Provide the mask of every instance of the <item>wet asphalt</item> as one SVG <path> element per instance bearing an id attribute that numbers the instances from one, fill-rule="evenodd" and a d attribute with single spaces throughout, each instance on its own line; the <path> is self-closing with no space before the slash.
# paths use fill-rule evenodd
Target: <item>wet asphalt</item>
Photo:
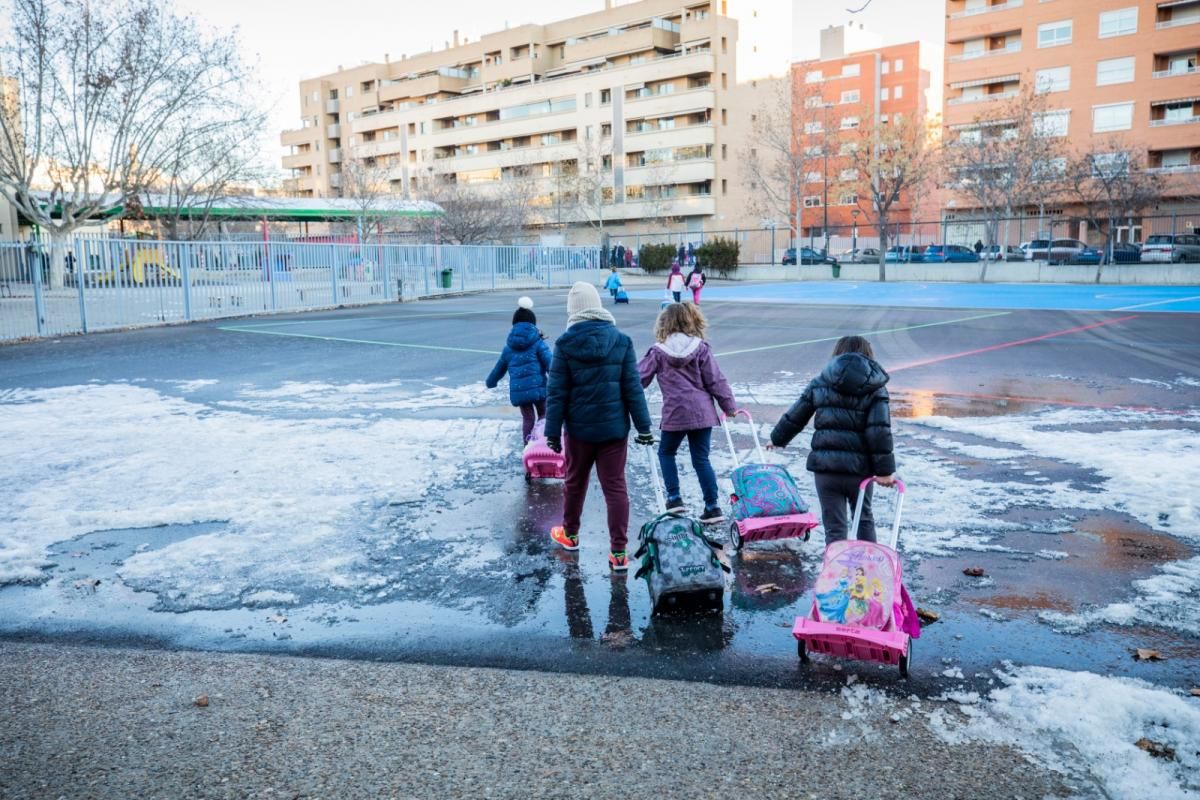
<path id="1" fill-rule="evenodd" d="M 401 543 L 413 528 L 412 514 L 438 514 L 439 524 L 477 528 L 512 560 L 509 568 L 450 589 L 438 585 L 437 552 L 399 552 L 426 575 L 406 594 L 377 603 L 331 591 L 285 609 L 234 607 L 178 612 L 167 599 L 123 583 L 118 569 L 129 553 L 219 529 L 222 522 L 91 534 L 57 546 L 44 583 L 0 588 L 0 635 L 8 639 L 275 653 L 674 679 L 754 686 L 824 688 L 842 686 L 849 668 L 870 684 L 895 685 L 894 669 L 820 661 L 800 669 L 789 630 L 795 615 L 806 612 L 818 545 L 792 541 L 753 547 L 733 557 L 734 577 L 723 614 L 652 617 L 641 581 L 610 578 L 603 558 L 607 548 L 597 486 L 588 502 L 582 551 L 575 557 L 554 550 L 544 533 L 559 520 L 560 487 L 522 481 L 516 447 L 519 417 L 510 406 L 394 412 L 431 420 L 479 416 L 513 420 L 514 453 L 510 461 L 440 491 L 419 509 L 398 509 L 390 523 Z M 1128 407 L 1180 410 L 1195 407 L 1198 394 L 1169 388 L 1178 375 L 1200 377 L 1200 316 L 1180 314 L 773 305 L 705 302 L 712 344 L 731 383 L 802 382 L 822 366 L 837 336 L 876 333 L 877 358 L 891 370 L 894 414 L 995 415 L 1062 407 Z M 286 382 L 363 383 L 440 378 L 447 387 L 477 383 L 486 376 L 509 328 L 515 297 L 486 295 L 398 305 L 99 334 L 0 347 L 0 390 L 138 380 L 170 394 L 169 381 L 220 380 L 187 394 L 189 402 L 220 403 L 241 387 L 275 388 Z M 943 616 L 916 643 L 909 691 L 933 695 L 950 685 L 940 672 L 959 666 L 968 682 L 983 689 L 1004 660 L 1151 678 L 1160 683 L 1187 686 L 1200 662 L 1200 645 L 1164 631 L 1101 627 L 1078 636 L 1059 635 L 1036 619 L 1048 596 L 1089 597 L 1088 587 L 1150 575 L 1157 564 L 1190 556 L 1187 546 L 1114 512 L 1083 517 L 1054 546 L 1081 558 L 1041 565 L 995 553 L 921 559 L 907 578 L 918 605 L 934 608 Z M 640 352 L 650 345 L 657 304 L 637 302 L 614 310 Z M 540 325 L 552 340 L 565 324 L 565 291 L 533 292 Z M 1128 655 L 1133 645 L 1158 647 L 1172 657 L 1160 664 L 1135 664 Z M 635 478 L 632 529 L 650 512 L 650 488 Z M 991 589 L 963 580 L 961 568 L 980 562 L 998 579 Z M 745 398 L 760 421 L 773 422 L 784 406 Z M 63 591 L 78 574 L 101 579 L 96 591 Z M 1088 330 L 1008 345 L 1077 328 Z"/>

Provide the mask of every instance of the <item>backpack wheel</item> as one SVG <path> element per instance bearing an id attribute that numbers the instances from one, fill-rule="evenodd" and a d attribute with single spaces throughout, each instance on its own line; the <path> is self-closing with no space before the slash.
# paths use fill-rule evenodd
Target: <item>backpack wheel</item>
<path id="1" fill-rule="evenodd" d="M 524 475 L 525 482 L 529 483 L 532 482 L 533 478 L 532 474 L 530 472 L 526 471 Z"/>
<path id="2" fill-rule="evenodd" d="M 797 639 L 797 653 L 801 663 L 807 664 L 810 663 L 810 659 L 808 655 L 805 643 L 803 639 Z"/>
<path id="3" fill-rule="evenodd" d="M 737 522 L 735 521 L 730 524 L 730 538 L 735 550 L 740 551 L 744 545 L 744 541 L 741 535 Z"/>
<path id="4" fill-rule="evenodd" d="M 912 644 L 910 639 L 907 652 L 899 657 L 898 664 L 900 676 L 906 680 L 909 676 L 909 663 L 912 650 Z"/>

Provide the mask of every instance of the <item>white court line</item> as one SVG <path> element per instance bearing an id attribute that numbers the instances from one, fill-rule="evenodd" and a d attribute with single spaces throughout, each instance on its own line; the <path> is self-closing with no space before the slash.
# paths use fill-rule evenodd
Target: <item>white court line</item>
<path id="1" fill-rule="evenodd" d="M 1170 299 L 1120 307 L 1111 310 L 1118 311 L 1132 310 L 1160 305 L 1186 302 L 1196 300 L 1200 300 L 1200 295 L 1196 296 Z"/>
<path id="2" fill-rule="evenodd" d="M 237 332 L 262 335 L 319 340 L 323 341 L 353 343 L 415 349 L 469 353 L 485 354 L 491 356 L 498 356 L 501 352 L 486 350 L 460 347 L 414 344 L 344 337 L 324 336 L 268 330 L 260 328 L 248 328 L 233 326 L 221 326 L 218 330 L 229 332 Z"/>

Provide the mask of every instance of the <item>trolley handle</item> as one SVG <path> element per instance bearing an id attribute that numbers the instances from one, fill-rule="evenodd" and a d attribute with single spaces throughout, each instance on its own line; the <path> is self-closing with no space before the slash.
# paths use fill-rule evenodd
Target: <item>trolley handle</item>
<path id="1" fill-rule="evenodd" d="M 897 492 L 897 499 L 894 518 L 889 538 L 888 545 L 891 549 L 895 550 L 898 542 L 903 504 L 906 488 L 903 481 L 898 476 L 893 485 Z M 852 521 L 849 534 L 849 539 L 857 539 L 860 525 L 866 489 L 874 480 L 874 476 L 866 478 L 860 482 Z"/>
<path id="2" fill-rule="evenodd" d="M 647 453 L 651 478 L 651 483 L 653 487 L 657 505 L 657 512 L 661 514 L 666 512 L 666 503 L 663 489 L 659 475 L 657 460 L 656 448 L 649 446 L 642 446 Z"/>
<path id="3" fill-rule="evenodd" d="M 760 439 L 751 414 L 747 410 L 738 408 L 732 416 L 744 415 L 749 422 L 759 463 L 768 463 L 761 445 Z M 721 426 L 725 432 L 726 437 L 734 463 L 735 470 L 740 464 L 728 425 L 728 420 L 724 420 Z"/>

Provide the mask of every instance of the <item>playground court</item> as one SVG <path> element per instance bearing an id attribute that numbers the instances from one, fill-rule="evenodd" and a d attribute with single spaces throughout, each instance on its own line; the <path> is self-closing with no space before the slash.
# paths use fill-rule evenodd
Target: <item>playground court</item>
<path id="1" fill-rule="evenodd" d="M 137 487 L 117 487 L 126 523 L 53 544 L 38 581 L 0 589 L 0 631 L 6 636 L 159 643 L 205 649 L 289 652 L 674 677 L 783 686 L 838 684 L 843 667 L 826 662 L 798 672 L 788 628 L 806 610 L 821 539 L 756 546 L 736 557 L 724 615 L 705 620 L 652 620 L 641 581 L 609 579 L 598 488 L 589 498 L 579 556 L 557 553 L 544 536 L 560 510 L 559 486 L 522 481 L 517 450 L 519 416 L 504 394 L 481 387 L 509 328 L 516 295 L 486 294 L 424 302 L 205 323 L 14 345 L 0 349 L 0 388 L 25 425 L 38 418 L 84 450 L 103 449 L 94 464 L 86 452 L 47 471 L 21 455 L 8 468 L 89 496 L 101 490 L 75 472 L 117 477 L 124 452 L 100 427 L 141 431 L 138 455 L 160 466 Z M 1156 513 L 1150 487 L 1125 485 L 1105 452 L 1093 463 L 1075 453 L 1137 440 L 1141 449 L 1125 453 L 1134 465 L 1169 457 L 1172 433 L 1193 438 L 1199 430 L 1200 317 L 1184 312 L 1200 310 L 1200 288 L 937 286 L 820 283 L 720 287 L 715 280 L 703 297 L 713 345 L 741 403 L 768 427 L 798 394 L 841 335 L 867 334 L 890 374 L 901 472 L 912 485 L 902 545 L 915 601 L 943 616 L 916 644 L 912 686 L 923 693 L 978 682 L 1006 659 L 1185 685 L 1200 662 L 1193 631 L 1149 600 L 1145 616 L 1162 616 L 1161 624 L 1122 625 L 1092 611 L 1119 600 L 1138 608 L 1141 582 L 1194 559 L 1195 510 L 1168 502 Z M 633 303 L 613 310 L 641 353 L 650 345 L 658 292 L 635 292 Z M 565 325 L 565 290 L 532 292 L 540 325 L 552 341 Z M 652 513 L 642 450 L 630 458 L 634 529 Z M 309 538 L 298 498 L 329 490 L 310 514 L 333 508 L 335 535 Z M 1157 646 L 1170 660 L 1147 665 L 1128 658 L 1131 646 Z M 806 434 L 785 458 L 805 488 Z M 71 588 L 80 575 L 94 575 L 102 588 L 86 594 Z M 52 419 L 57 404 L 79 411 L 78 423 Z M 1192 584 L 1176 598 L 1185 617 L 1195 596 Z M 963 578 L 968 564 L 986 567 L 987 581 Z M 751 445 L 748 427 L 734 430 L 743 455 Z M 718 474 L 728 474 L 729 457 L 716 452 Z M 866 680 L 895 679 L 864 665 Z"/>

